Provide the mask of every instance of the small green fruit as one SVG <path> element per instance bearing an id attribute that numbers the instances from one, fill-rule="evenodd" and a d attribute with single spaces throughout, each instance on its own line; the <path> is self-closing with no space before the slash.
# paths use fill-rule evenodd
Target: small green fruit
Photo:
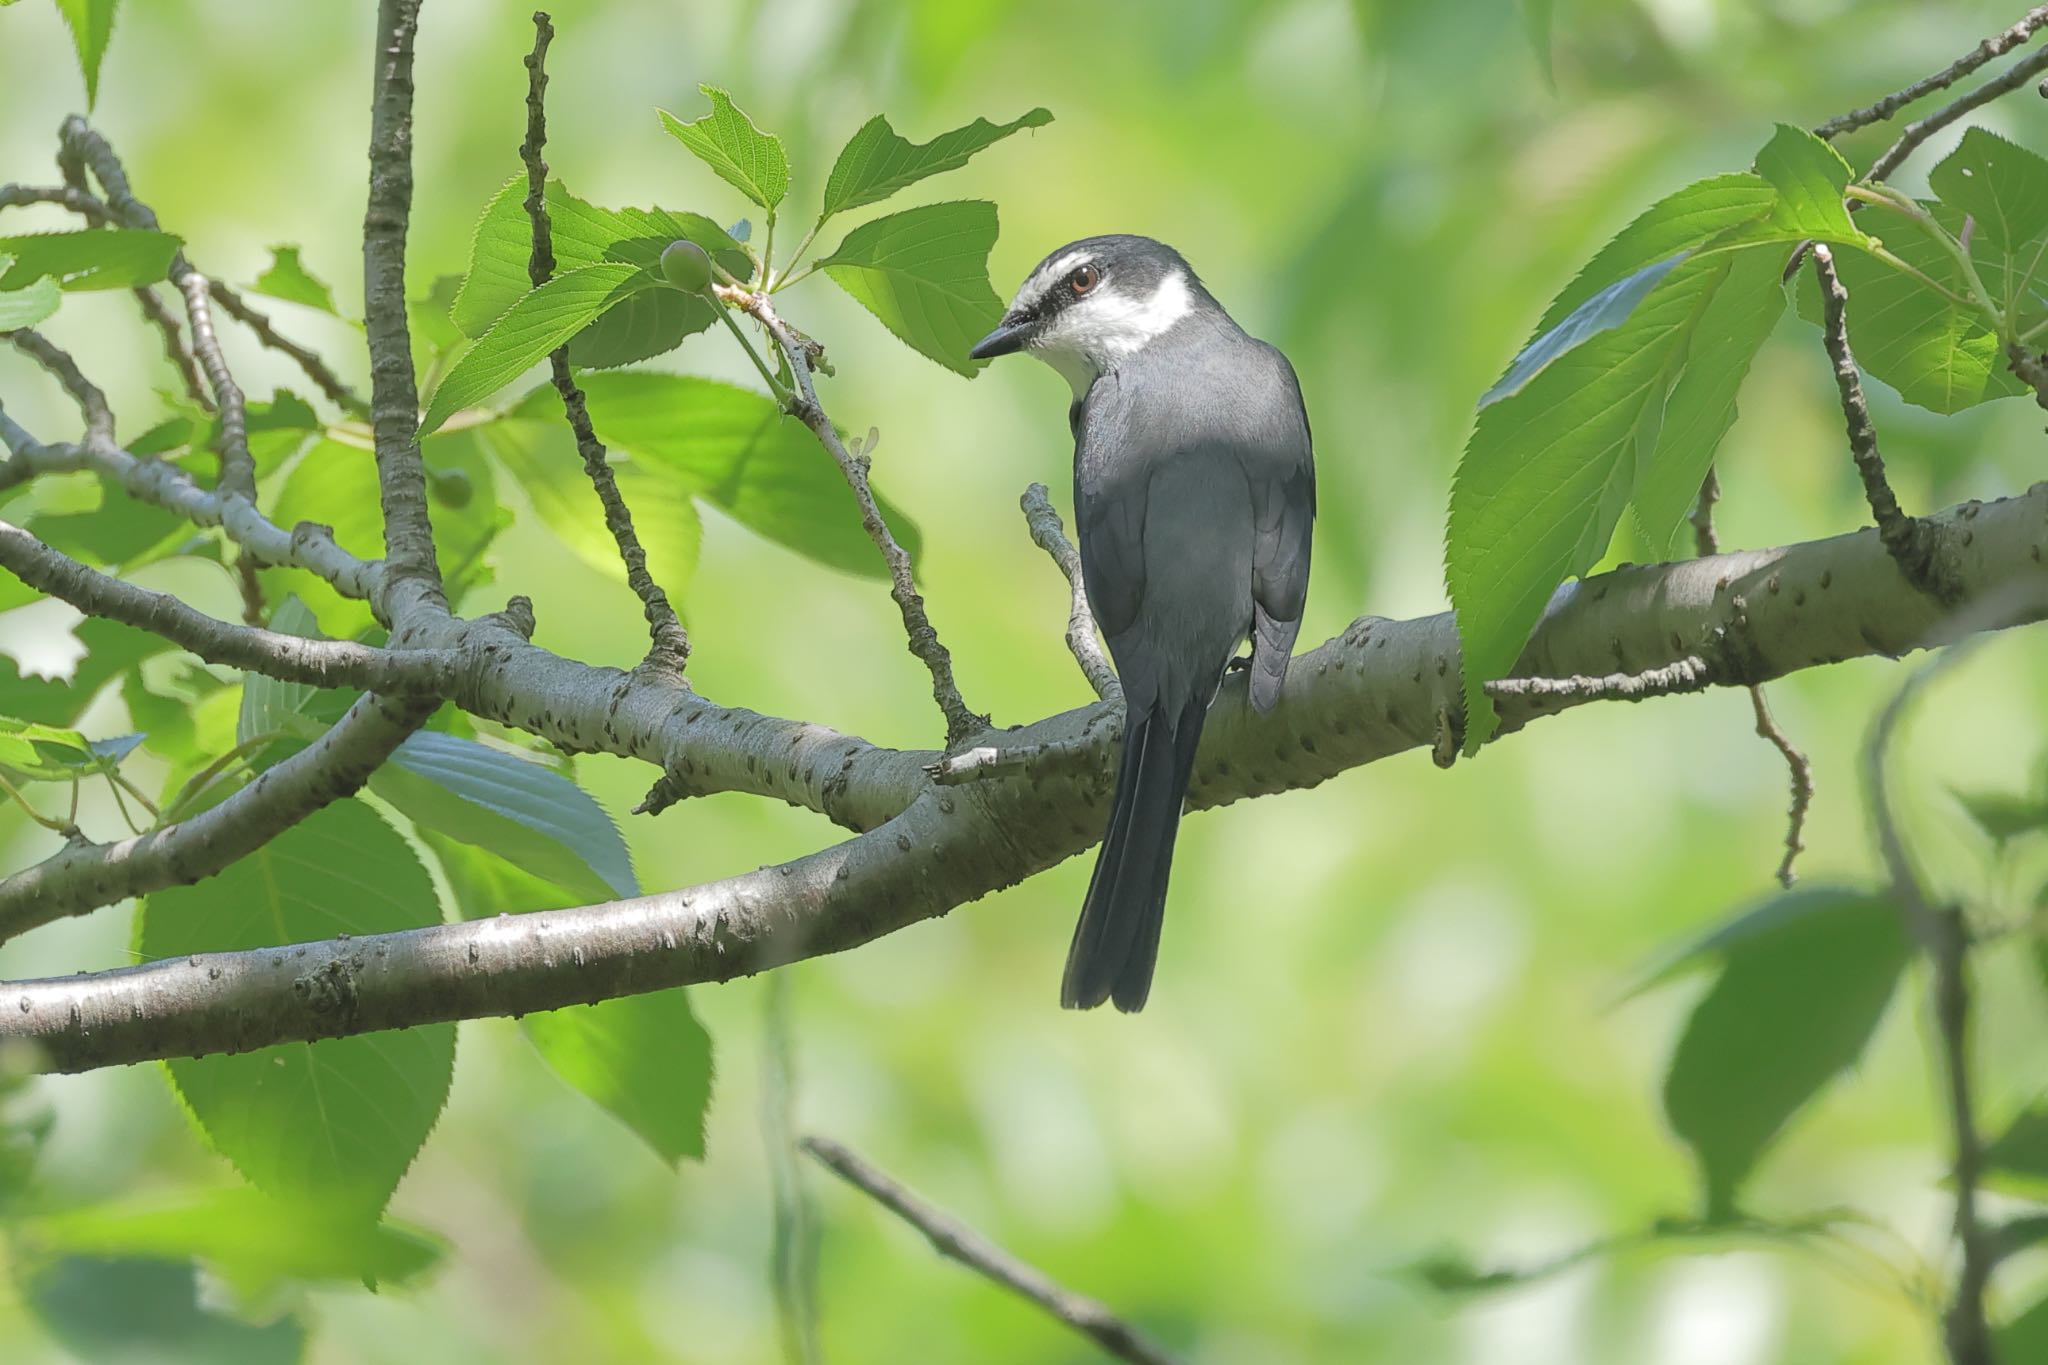
<path id="1" fill-rule="evenodd" d="M 660 258 L 661 271 L 667 282 L 676 289 L 693 294 L 704 292 L 712 280 L 712 262 L 707 253 L 695 243 L 687 240 L 677 240 L 664 249 Z"/>

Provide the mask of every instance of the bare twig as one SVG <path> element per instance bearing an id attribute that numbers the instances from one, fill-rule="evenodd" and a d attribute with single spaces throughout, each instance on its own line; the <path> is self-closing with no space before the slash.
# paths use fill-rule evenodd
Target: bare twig
<path id="1" fill-rule="evenodd" d="M 1834 371 L 1853 461 L 1859 471 L 1880 539 L 1908 582 L 1943 603 L 1954 603 L 1957 594 L 1936 572 L 1933 539 L 1920 521 L 1904 512 L 1890 486 L 1849 339 L 1846 320 L 1848 294 L 1835 268 L 1829 248 L 1816 243 L 1812 250 L 1813 267 L 1820 285 L 1823 308 L 1823 341 Z"/>
<path id="2" fill-rule="evenodd" d="M 211 280 L 210 285 L 213 296 L 227 313 L 250 330 L 261 343 L 290 357 L 319 390 L 340 409 L 355 417 L 368 417 L 370 407 L 348 386 L 316 352 L 278 332 L 270 318 L 247 303 L 239 293 L 221 280 Z"/>
<path id="3" fill-rule="evenodd" d="M 2019 88 L 2048 68 L 2048 48 L 2043 48 L 2018 61 L 2003 73 L 1940 109 L 1908 125 L 1894 144 L 1874 162 L 1864 178 L 1870 181 L 1885 181 L 1914 151 L 1936 133 L 1981 106 Z"/>
<path id="4" fill-rule="evenodd" d="M 1763 687 L 1753 683 L 1748 689 L 1755 719 L 1756 733 L 1776 748 L 1787 765 L 1790 788 L 1784 851 L 1775 875 L 1782 886 L 1789 888 L 1797 881 L 1796 862 L 1804 848 L 1803 832 L 1815 790 L 1810 759 L 1796 747 L 1775 720 Z M 1722 494 L 1716 469 L 1709 467 L 1690 518 L 1694 530 L 1696 553 L 1703 558 L 1719 553 L 1719 540 L 1714 521 L 1714 508 Z"/>
<path id="5" fill-rule="evenodd" d="M 1486 683 L 1488 696 L 1528 698 L 1571 698 L 1577 700 L 1642 700 L 1652 697 L 1705 690 L 1715 682 L 1712 669 L 1698 655 L 1689 655 L 1662 666 L 1633 673 L 1617 673 L 1597 676 L 1577 675 L 1561 677 L 1514 677 Z"/>
<path id="6" fill-rule="evenodd" d="M 166 358 L 178 373 L 187 395 L 202 411 L 213 412 L 216 408 L 194 356 L 184 343 L 179 324 L 151 286 L 138 286 L 132 291 L 145 317 L 160 333 Z"/>
<path id="7" fill-rule="evenodd" d="M 58 186 L 33 186 L 9 183 L 0 187 L 0 209 L 41 203 L 59 206 L 79 215 L 96 225 L 107 223 L 111 217 L 106 206 L 83 185 L 69 184 Z"/>
<path id="8" fill-rule="evenodd" d="M 1063 524 L 1051 504 L 1045 484 L 1032 483 L 1022 496 L 1021 503 L 1033 542 L 1051 556 L 1071 586 L 1071 605 L 1065 640 L 1097 697 L 1119 702 L 1123 695 L 1121 685 L 1099 642 L 1087 595 L 1079 554 L 1065 535 Z"/>
<path id="9" fill-rule="evenodd" d="M 989 717 L 971 711 L 963 699 L 953 673 L 950 655 L 931 624 L 921 595 L 916 589 L 912 561 L 886 523 L 869 485 L 867 459 L 849 453 L 817 397 L 813 375 L 820 356 L 818 346 L 781 319 L 766 295 L 720 286 L 718 297 L 752 315 L 781 349 L 798 387 L 789 406 L 836 462 L 859 504 L 864 528 L 886 562 L 911 652 L 925 665 L 932 679 L 933 695 L 945 718 L 948 748 L 956 747 L 989 728 Z"/>
<path id="10" fill-rule="evenodd" d="M 1063 1287 L 1036 1268 L 1016 1258 L 960 1220 L 940 1210 L 841 1144 L 819 1136 L 806 1136 L 801 1145 L 816 1160 L 920 1232 L 937 1252 L 1033 1303 L 1069 1327 L 1096 1342 L 1111 1357 L 1140 1365 L 1171 1365 L 1173 1357 L 1102 1303 Z"/>
<path id="11" fill-rule="evenodd" d="M 551 379 L 560 397 L 586 473 L 598 497 L 607 526 L 625 566 L 628 583 L 642 603 L 652 643 L 642 666 L 681 675 L 687 663 L 690 648 L 688 636 L 667 596 L 651 574 L 629 510 L 608 461 L 606 448 L 595 434 L 584 394 L 573 378 L 566 342 L 550 354 Z M 532 15 L 536 30 L 534 47 L 525 60 L 528 77 L 526 138 L 519 151 L 529 179 L 525 205 L 533 229 L 528 277 L 536 288 L 552 278 L 555 263 L 545 191 L 548 169 L 542 155 L 546 144 L 545 57 L 554 32 L 549 16 L 541 10 Z"/>
<path id="12" fill-rule="evenodd" d="M 451 693 L 460 655 L 448 650 L 388 650 L 343 640 L 310 639 L 218 620 L 169 595 L 132 584 L 76 562 L 21 528 L 0 520 L 0 565 L 30 586 L 91 616 L 123 623 L 164 637 L 209 662 L 254 671 L 276 679 L 326 687 L 350 687 L 441 696 Z"/>
<path id="13" fill-rule="evenodd" d="M 431 528 L 426 477 L 417 432 L 419 409 L 406 309 L 405 254 L 413 187 L 412 144 L 413 59 L 420 0 L 379 0 L 373 93 L 368 202 L 364 221 L 365 317 L 372 382 L 371 416 L 385 534 L 387 571 L 405 596 L 395 606 L 394 629 L 401 635 L 413 615 L 446 616 L 447 602 Z"/>
<path id="14" fill-rule="evenodd" d="M 798 1159 L 798 1142 L 794 1126 L 796 1072 L 790 1022 L 788 971 L 769 972 L 763 992 L 763 1075 L 761 1119 L 772 1187 L 773 1221 L 770 1274 L 786 1365 L 818 1365 L 822 1360 L 817 1301 L 819 1234 L 817 1213 Z"/>
<path id="15" fill-rule="evenodd" d="M 1984 40 L 1968 53 L 1943 70 L 1920 80 L 1863 108 L 1829 119 L 1812 130 L 1817 137 L 1830 140 L 1845 133 L 1889 119 L 1905 107 L 1930 94 L 1950 86 L 1994 59 L 2023 44 L 2048 21 L 2048 5 L 2031 10 L 2011 27 Z"/>

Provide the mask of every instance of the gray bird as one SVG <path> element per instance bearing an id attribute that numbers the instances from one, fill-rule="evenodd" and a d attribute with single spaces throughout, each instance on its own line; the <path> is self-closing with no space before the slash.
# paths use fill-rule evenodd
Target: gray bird
<path id="1" fill-rule="evenodd" d="M 1024 351 L 1050 364 L 1073 388 L 1074 497 L 1086 591 L 1124 687 L 1127 710 L 1113 809 L 1070 950 L 1062 985 L 1062 1005 L 1090 1009 L 1111 998 L 1126 1013 L 1143 1008 L 1153 975 L 1176 833 L 1206 713 L 1240 644 L 1250 638 L 1249 699 L 1263 713 L 1277 701 L 1305 605 L 1315 501 L 1310 429 L 1296 377 L 1284 354 L 1240 329 L 1175 250 L 1147 237 L 1109 234 L 1077 241 L 1049 254 L 1026 279 L 1000 325 L 969 352 L 976 359 Z"/>

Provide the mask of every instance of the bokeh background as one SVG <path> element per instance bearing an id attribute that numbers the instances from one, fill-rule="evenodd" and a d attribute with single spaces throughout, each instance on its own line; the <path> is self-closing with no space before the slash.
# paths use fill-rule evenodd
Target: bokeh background
<path id="1" fill-rule="evenodd" d="M 1574 711 L 1442 772 L 1414 753 L 1310 790 L 1190 818 L 1153 1003 L 1136 1019 L 1057 1011 L 1056 982 L 1087 859 L 856 952 L 791 968 L 800 1127 L 840 1138 L 1055 1276 L 1118 1307 L 1194 1361 L 1722 1365 L 1933 1360 L 1925 1312 L 1786 1250 L 1643 1250 L 1595 1261 L 1521 1292 L 1465 1303 L 1436 1299 L 1403 1268 L 1434 1253 L 1528 1262 L 1693 1209 L 1693 1173 L 1658 1117 L 1661 1070 L 1696 984 L 1619 1002 L 1642 963 L 1767 891 L 1783 833 L 1785 773 L 1738 692 Z M 1046 104 L 1057 121 L 997 146 L 923 197 L 989 197 L 1001 206 L 992 277 L 1002 294 L 1051 246 L 1100 230 L 1150 233 L 1178 245 L 1244 325 L 1286 349 L 1300 373 L 1318 438 L 1322 507 L 1306 641 L 1361 615 L 1440 611 L 1442 510 L 1474 402 L 1578 264 L 1651 198 L 1702 174 L 1743 167 L 1778 119 L 1809 125 L 1921 76 L 2017 16 L 2017 5 L 1817 0 L 1558 0 L 1547 39 L 1510 0 L 1170 0 L 562 2 L 555 6 L 550 163 L 585 198 L 741 216 L 738 199 L 658 128 L 656 105 L 691 116 L 700 80 L 720 84 L 791 149 L 797 207 L 814 201 L 839 142 L 876 111 L 912 138 Z M 445 1264 L 417 1288 L 314 1293 L 312 1361 L 765 1362 L 781 1358 L 767 1273 L 771 1198 L 759 1119 L 762 986 L 751 981 L 692 993 L 719 1046 L 707 1161 L 675 1172 L 546 1070 L 507 1021 L 465 1024 L 451 1104 L 392 1209 L 451 1242 Z M 129 0 L 114 31 L 96 114 L 145 197 L 206 270 L 245 282 L 288 242 L 357 309 L 372 5 Z M 881 428 L 877 480 L 923 527 L 922 583 L 971 703 L 1013 723 L 1086 699 L 1061 640 L 1065 585 L 1026 537 L 1015 499 L 1032 479 L 1065 491 L 1064 383 L 1020 362 L 965 382 L 912 354 L 821 281 L 786 307 L 838 362 L 826 399 L 849 429 Z M 697 686 L 713 697 L 910 746 L 934 742 L 935 714 L 882 586 L 833 574 L 709 514 L 701 562 L 684 595 Z M 833 1361 L 1085 1361 L 1093 1350 L 1039 1313 L 947 1263 L 871 1203 L 816 1170 L 824 1344 Z M 1776 1214 L 1854 1204 L 1931 1254 L 1945 1226 L 1938 1127 L 1917 996 L 1901 998 L 1867 1059 L 1773 1155 L 1751 1202 Z M 413 279 L 461 271 L 476 213 L 518 163 L 528 11 L 483 0 L 428 0 L 420 38 Z M 2020 788 L 2039 776 L 2048 647 L 2023 633 L 1991 645 L 1921 710 L 1900 773 L 1910 827 L 1936 878 L 1985 906 L 2022 911 L 2020 879 L 1994 874 L 1950 791 Z M 1753 373 L 1722 461 L 1724 542 L 1748 547 L 1847 531 L 1864 520 L 1817 334 L 1789 313 Z M 81 1202 L 219 1175 L 153 1066 L 38 1083 L 56 1118 L 43 1174 L 51 1198 Z M 681 886 L 794 856 L 838 836 L 822 819 L 737 795 L 631 818 L 645 769 L 586 757 L 579 774 L 622 821 L 646 886 Z M 1819 775 L 1802 873 L 1815 884 L 1872 875 L 1856 762 L 1869 721 L 1904 669 L 1863 660 L 1773 686 L 1778 715 Z M 1902 496 L 1915 509 L 2022 488 L 2041 466 L 2040 413 L 2014 400 L 1940 420 L 1877 394 L 1878 419 Z M 530 593 L 546 646 L 628 664 L 642 641 L 636 603 L 520 516 L 473 608 Z M 56 126 L 85 96 L 54 7 L 29 0 L 0 11 L 0 180 L 50 181 Z M 1988 960 L 1984 1106 L 1993 1125 L 2048 1083 L 2039 985 L 2018 950 Z M 73 297 L 55 324 L 139 431 L 173 380 L 119 293 Z M 0 979 L 127 961 L 128 914 L 116 908 L 0 948 Z M 18 359 L 0 361 L 0 397 L 29 428 L 54 437 L 76 419 L 52 384 Z M 61 672 L 70 617 L 45 603 L 0 617 L 7 651 Z M 0 1358 L 72 1359 L 0 1288 Z M 658 363 L 747 382 L 746 361 L 709 333 Z M 279 315 L 363 380 L 357 334 L 282 305 Z M 1980 120 L 2048 151 L 2048 111 L 2024 92 Z M 252 394 L 303 380 L 232 332 L 231 355 Z M 155 581 L 225 604 L 211 570 L 162 566 Z M 42 834 L 0 811 L 7 867 L 37 856 Z M 1881 129 L 1846 142 L 1861 165 L 1889 140 Z"/>

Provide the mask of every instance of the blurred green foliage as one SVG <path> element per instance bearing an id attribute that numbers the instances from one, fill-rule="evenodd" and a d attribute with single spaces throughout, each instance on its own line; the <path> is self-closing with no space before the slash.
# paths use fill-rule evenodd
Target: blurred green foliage
<path id="1" fill-rule="evenodd" d="M 1643 963 L 1765 893 L 1783 832 L 1784 771 L 1734 694 L 1553 719 L 1442 774 L 1416 756 L 1189 822 L 1158 996 L 1136 1020 L 1061 1014 L 1052 991 L 1084 870 L 1075 865 L 849 955 L 791 969 L 796 1125 L 846 1140 L 971 1223 L 1200 1361 L 1900 1362 L 1934 1358 L 1926 1313 L 1906 1296 L 1787 1243 L 1690 1260 L 1652 1236 L 1451 1312 L 1406 1267 L 1530 1262 L 1698 1212 L 1696 1150 L 1735 1181 L 1790 1111 L 1772 1092 L 1739 1116 L 1658 1104 L 1668 1062 L 1746 959 L 1729 944 L 1720 976 L 1613 1004 Z M 1805 126 L 1910 81 L 2016 17 L 2009 7 L 1816 0 L 1572 0 L 1559 4 L 1202 0 L 1144 3 L 769 0 L 682 9 L 641 0 L 589 0 L 556 14 L 549 163 L 590 204 L 656 204 L 729 222 L 739 180 L 685 158 L 651 111 L 701 109 L 700 82 L 726 90 L 781 141 L 736 167 L 764 203 L 835 204 L 832 154 L 879 110 L 907 142 L 1041 105 L 1058 117 L 951 171 L 944 194 L 1000 206 L 991 276 L 1000 294 L 1051 246 L 1100 230 L 1145 231 L 1181 248 L 1242 323 L 1292 356 L 1317 429 L 1323 502 L 1309 638 L 1365 613 L 1441 610 L 1443 508 L 1476 405 L 1580 265 L 1648 203 L 1702 176 L 1745 166 L 1779 121 Z M 575 1028 L 555 1040 L 584 1102 L 501 1020 L 465 1025 L 449 1106 L 377 1230 L 306 1243 L 196 1139 L 154 1067 L 15 1086 L 0 1113 L 0 1188 L 14 1234 L 0 1327 L 6 1359 L 778 1360 L 770 1278 L 772 1151 L 758 1130 L 760 985 L 745 982 L 690 997 L 722 1052 L 700 1166 L 686 1121 L 625 1102 L 633 1088 Z M 205 269 L 282 293 L 279 318 L 364 385 L 357 284 L 370 6 L 239 6 L 160 0 L 123 6 L 105 48 L 97 116 L 142 194 Z M 973 704 L 1020 721 L 1086 696 L 1059 641 L 1066 591 L 1014 514 L 1023 484 L 1064 481 L 1064 386 L 1024 366 L 965 380 L 887 343 L 855 301 L 807 288 L 785 310 L 830 350 L 834 419 L 883 432 L 876 477 L 921 531 L 920 579 Z M 935 719 L 883 588 L 844 553 L 796 554 L 746 499 L 704 492 L 659 520 L 707 695 L 904 744 L 931 742 Z M 1945 1221 L 1939 1112 L 1910 1008 L 1852 1019 L 1821 1074 L 1848 1064 L 1744 1186 L 1744 1209 L 1791 1218 L 1843 1203 L 1870 1211 L 1931 1255 Z M 1941 892 L 2023 920 L 2043 855 L 1980 826 L 1949 792 L 2038 791 L 2048 648 L 2026 634 L 1993 644 L 1923 707 L 1898 763 L 1908 831 Z M 540 643 L 602 663 L 636 659 L 644 630 L 607 559 L 572 541 L 578 485 L 492 479 L 498 440 L 567 441 L 521 416 L 429 440 L 443 548 L 477 605 L 532 595 Z M 1066 1331 L 951 1265 L 874 1207 L 815 1175 L 823 1340 L 830 1359 L 1088 1360 Z M 421 32 L 412 293 L 468 269 L 478 221 L 518 165 L 529 29 L 520 13 L 428 0 Z M 1765 337 L 1721 457 L 1723 542 L 1744 546 L 1837 533 L 1866 519 L 1814 331 L 1789 317 Z M 729 794 L 634 818 L 645 769 L 586 757 L 576 775 L 620 820 L 642 884 L 679 886 L 795 855 L 836 836 L 820 819 Z M 1873 883 L 1854 775 L 1864 727 L 1897 671 L 1869 660 L 1774 685 L 1781 720 L 1815 759 L 1821 785 L 1803 869 L 1816 884 Z M 2011 491 L 2039 468 L 2039 414 L 2007 402 L 1940 419 L 1872 386 L 1895 482 L 1910 508 Z M 236 743 L 237 690 L 179 673 L 135 632 L 89 623 L 79 688 L 121 678 L 78 724 L 93 737 L 182 723 L 213 753 Z M 57 123 L 85 100 L 64 19 L 33 2 L 0 12 L 0 180 L 48 181 Z M 67 292 L 50 334 L 87 357 L 132 439 L 161 418 L 205 437 L 123 295 Z M 2041 974 L 2022 934 L 1984 955 L 1983 1108 L 1995 1135 L 2048 1089 Z M 76 520 L 72 551 L 233 617 L 234 580 L 154 524 L 94 531 L 98 488 L 34 489 Z M 36 603 L 2 615 L 0 713 L 67 726 L 68 615 Z M 274 468 L 278 498 L 370 545 L 368 453 L 339 439 Z M 110 910 L 0 947 L 0 977 L 131 961 L 126 912 Z M 520 910 L 561 901 L 537 876 L 481 883 L 438 842 L 445 898 Z M 12 364 L 0 376 L 10 415 L 53 439 L 77 419 L 46 376 Z M 716 334 L 691 339 L 658 366 L 759 390 L 749 362 Z M 305 384 L 279 357 L 231 334 L 230 355 L 253 396 Z M 5 866 L 43 855 L 59 838 L 7 806 Z M 134 1254 L 170 1229 L 206 1255 L 201 1279 Z M 1999 1316 L 2032 1303 L 2048 1267 L 2016 1259 Z M 2006 1179 L 2038 1175 L 2024 1117 L 2000 1152 Z M 2037 116 L 2018 96 L 1980 117 L 2016 133 Z M 346 603 L 306 593 L 323 628 L 353 633 Z M 269 411 L 300 445 L 310 422 L 281 394 Z M 122 769 L 182 779 L 147 742 Z M 1843 140 L 1855 167 L 1890 140 L 1877 128 Z M 684 1036 L 692 1085 L 709 1077 L 709 1053 Z M 96 783 L 80 820 L 117 819 Z M 20 232 L 75 226 L 36 209 Z M 374 1295 L 347 1270 L 382 1265 Z"/>

